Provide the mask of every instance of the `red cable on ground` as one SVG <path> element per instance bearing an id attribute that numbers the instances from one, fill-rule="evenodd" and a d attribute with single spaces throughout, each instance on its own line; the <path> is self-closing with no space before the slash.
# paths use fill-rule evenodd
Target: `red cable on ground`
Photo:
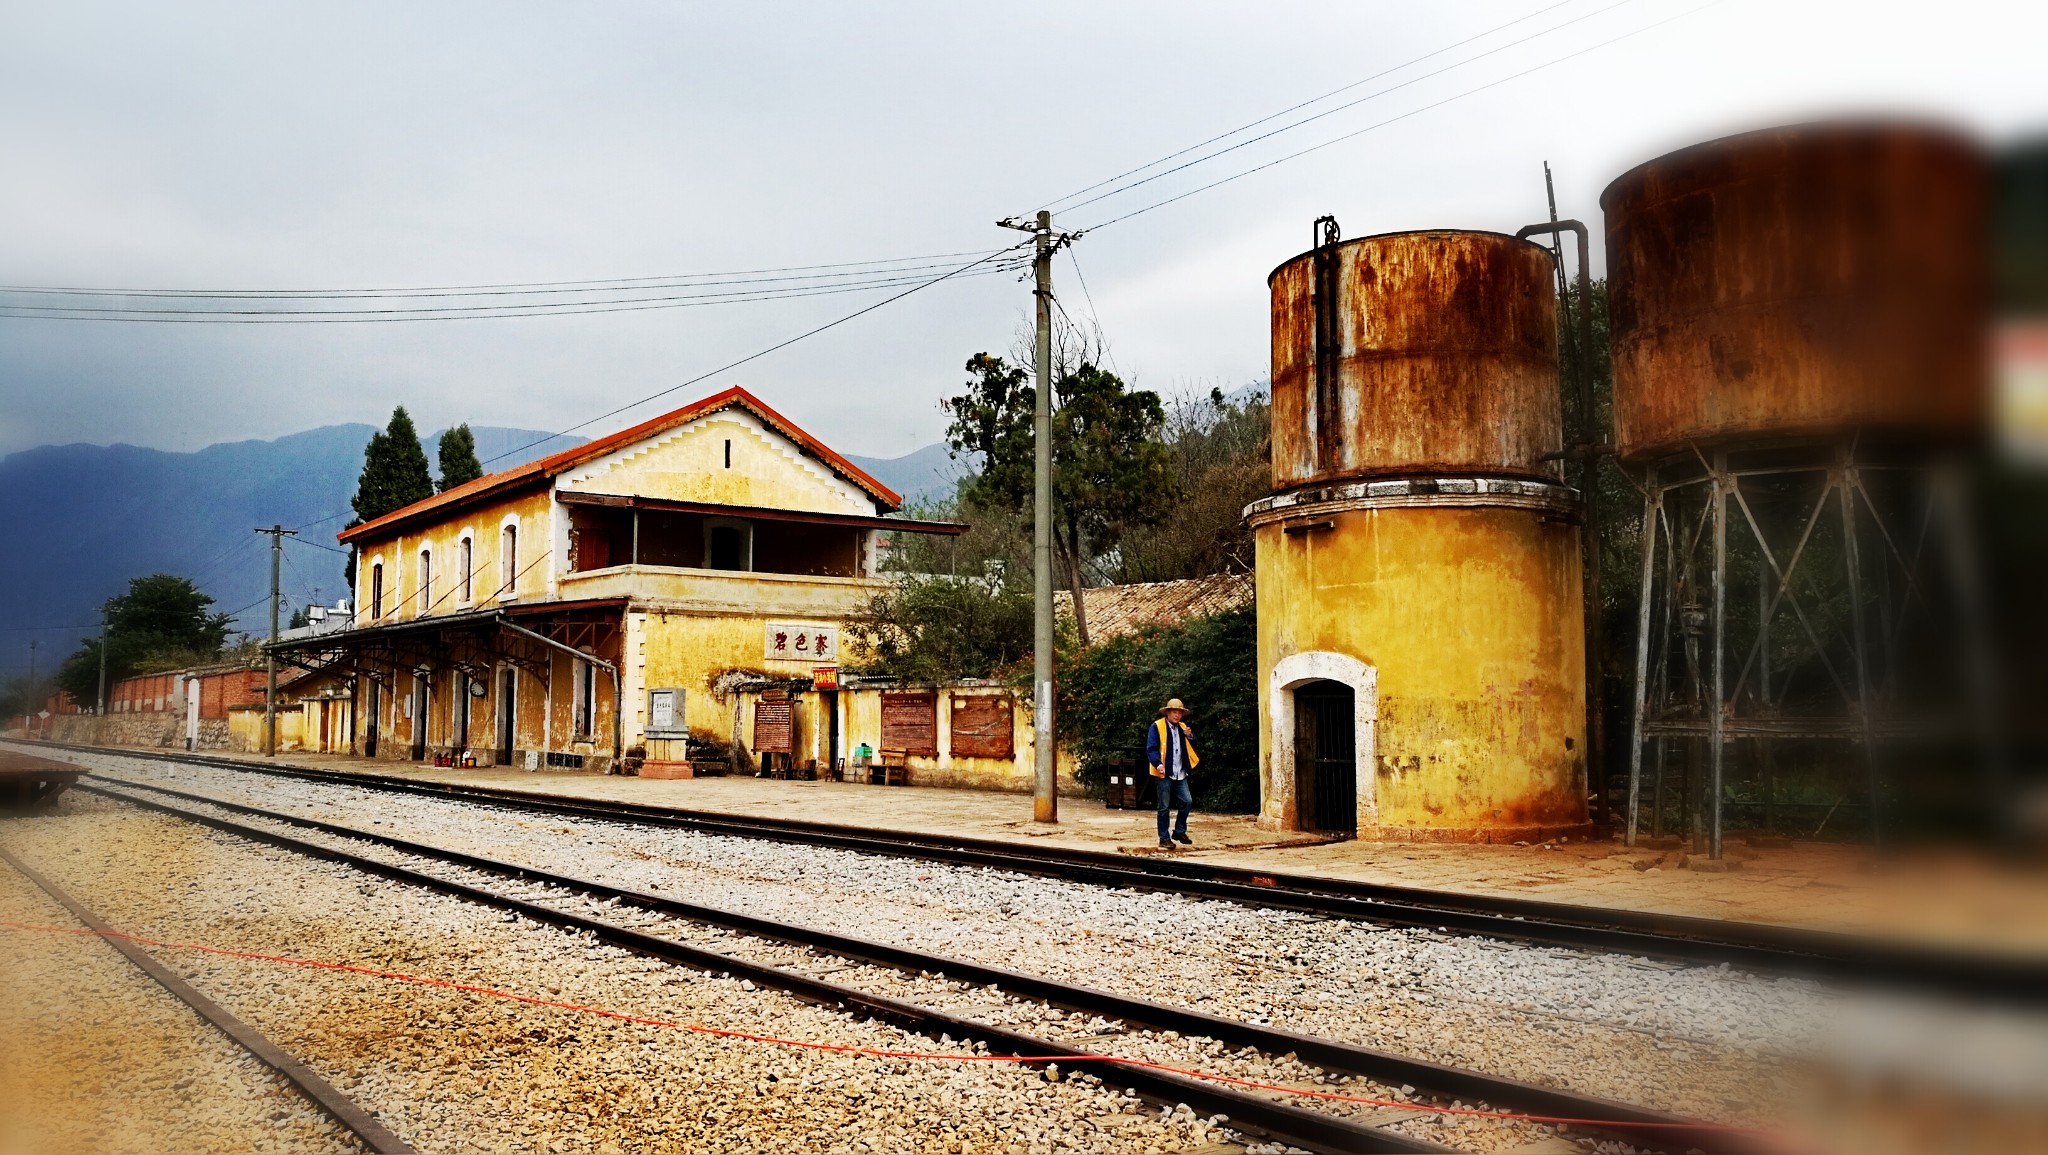
<path id="1" fill-rule="evenodd" d="M 125 932 L 49 926 L 0 920 L 0 928 L 88 937 L 118 937 L 143 946 L 203 952 L 222 956 L 364 975 L 399 982 L 464 992 L 639 1024 L 674 1029 L 711 1036 L 796 1048 L 904 1060 L 961 1062 L 1068 1063 L 1091 1062 L 1147 1069 L 1209 1082 L 1304 1097 L 1435 1114 L 1529 1122 L 1563 1126 L 1695 1129 L 1767 1137 L 1775 1135 L 1769 1129 L 1728 1124 L 1645 1122 L 1566 1117 L 1467 1108 L 1424 1106 L 1412 1103 L 1290 1087 L 1142 1060 L 1104 1055 L 998 1055 L 914 1052 L 790 1039 L 650 1017 L 453 981 L 349 964 L 237 950 L 196 943 L 170 942 Z"/>

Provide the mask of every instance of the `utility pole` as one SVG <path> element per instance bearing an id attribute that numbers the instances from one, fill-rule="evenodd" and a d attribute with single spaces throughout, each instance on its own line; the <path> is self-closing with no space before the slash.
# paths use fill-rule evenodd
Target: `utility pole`
<path id="1" fill-rule="evenodd" d="M 259 527 L 254 532 L 272 535 L 270 575 L 268 644 L 266 648 L 266 688 L 264 753 L 268 758 L 276 755 L 276 723 L 277 667 L 275 653 L 271 648 L 279 638 L 279 610 L 281 549 L 283 536 L 296 536 L 296 531 L 284 529 L 279 523 L 267 528 Z"/>
<path id="2" fill-rule="evenodd" d="M 107 707 L 108 634 L 109 608 L 108 603 L 102 606 L 102 627 L 99 647 L 99 670 L 96 715 L 104 718 Z"/>
<path id="3" fill-rule="evenodd" d="M 1034 428 L 1035 464 L 1033 508 L 1034 648 L 1034 821 L 1046 823 L 1058 822 L 1055 724 L 1052 506 L 1051 333 L 1052 288 L 1051 261 L 1058 249 L 1078 236 L 1055 234 L 1050 211 L 1040 210 L 1028 224 L 1011 218 L 998 222 L 999 226 L 1032 233 L 1034 242 L 1035 360 Z"/>
<path id="4" fill-rule="evenodd" d="M 36 659 L 38 640 L 32 639 L 28 642 L 29 652 L 28 693 L 32 703 L 36 693 Z M 33 709 L 25 712 L 34 713 Z"/>

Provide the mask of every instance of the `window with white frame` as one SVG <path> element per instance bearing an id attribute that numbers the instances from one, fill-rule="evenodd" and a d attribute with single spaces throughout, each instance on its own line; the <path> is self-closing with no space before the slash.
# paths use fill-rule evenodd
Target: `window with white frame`
<path id="1" fill-rule="evenodd" d="M 432 604 L 431 590 L 432 586 L 432 558 L 431 549 L 423 548 L 418 555 L 418 580 L 417 613 L 424 615 L 430 611 Z"/>
<path id="2" fill-rule="evenodd" d="M 370 614 L 373 621 L 381 617 L 384 611 L 383 602 L 384 568 L 381 559 L 373 562 L 370 568 Z"/>
<path id="3" fill-rule="evenodd" d="M 473 602 L 473 537 L 466 532 L 459 540 L 457 553 L 459 593 L 460 601 L 465 604 Z"/>
<path id="4" fill-rule="evenodd" d="M 518 561 L 518 527 L 516 523 L 506 523 L 501 530 L 500 565 L 500 578 L 501 596 L 508 598 L 516 596 L 516 582 L 519 574 Z"/>

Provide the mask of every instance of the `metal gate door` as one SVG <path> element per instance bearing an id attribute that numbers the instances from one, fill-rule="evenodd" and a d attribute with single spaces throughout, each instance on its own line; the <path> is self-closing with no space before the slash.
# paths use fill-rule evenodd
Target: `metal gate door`
<path id="1" fill-rule="evenodd" d="M 1309 779 L 1311 797 L 1301 811 L 1315 830 L 1336 833 L 1355 833 L 1357 827 L 1354 690 L 1335 682 L 1316 682 L 1295 691 L 1297 726 L 1306 731 L 1298 745 L 1299 755 L 1311 758 Z"/>

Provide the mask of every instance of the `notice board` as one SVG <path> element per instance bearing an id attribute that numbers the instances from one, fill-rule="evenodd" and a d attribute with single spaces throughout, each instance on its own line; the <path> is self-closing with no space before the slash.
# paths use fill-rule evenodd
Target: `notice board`
<path id="1" fill-rule="evenodd" d="M 966 696 L 955 693 L 951 699 L 950 748 L 953 756 L 1007 759 L 1014 757 L 1013 701 L 1008 695 Z"/>
<path id="2" fill-rule="evenodd" d="M 936 740 L 936 695 L 932 693 L 884 693 L 881 698 L 881 749 L 901 749 L 912 755 L 935 756 L 938 752 Z"/>
<path id="3" fill-rule="evenodd" d="M 779 701 L 758 701 L 755 707 L 753 733 L 753 750 L 757 753 L 790 753 L 793 749 L 793 703 L 786 699 Z"/>

